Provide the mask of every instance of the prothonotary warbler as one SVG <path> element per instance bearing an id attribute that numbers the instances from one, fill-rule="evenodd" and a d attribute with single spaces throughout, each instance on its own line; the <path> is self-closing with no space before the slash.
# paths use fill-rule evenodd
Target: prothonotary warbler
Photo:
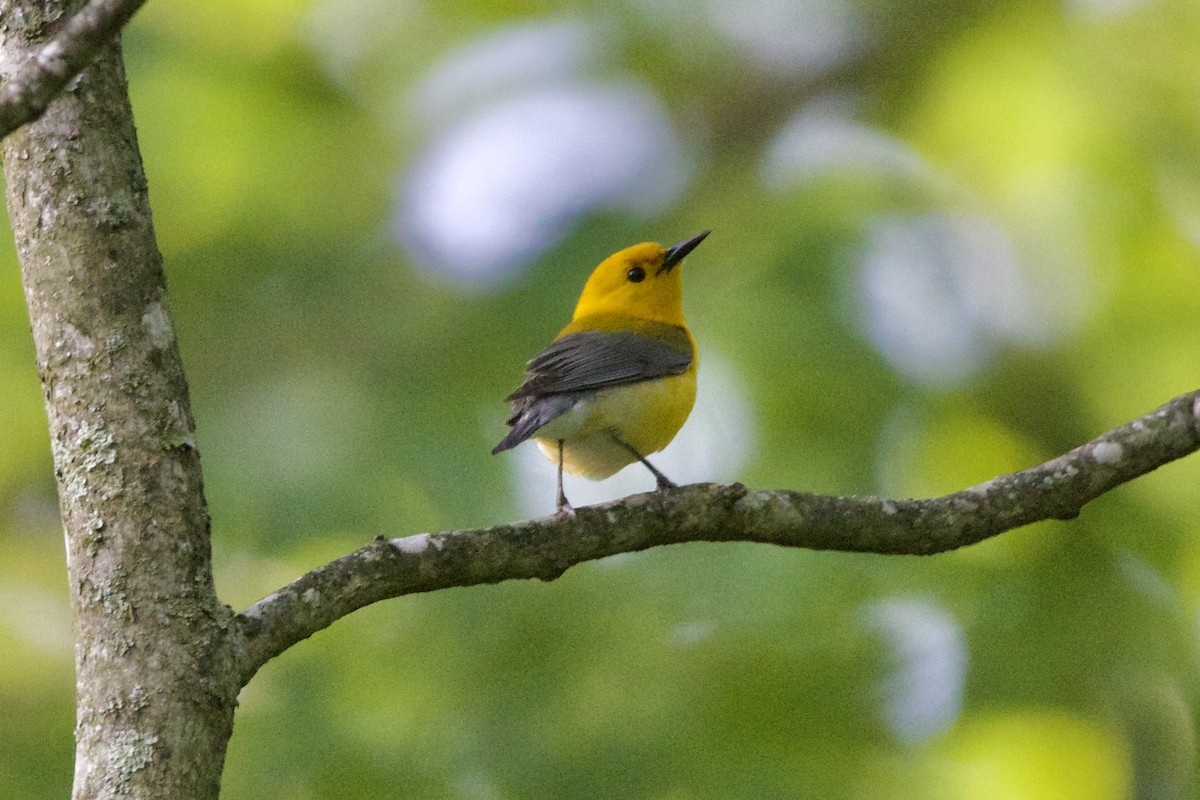
<path id="1" fill-rule="evenodd" d="M 563 471 L 599 480 L 638 460 L 654 474 L 659 491 L 675 485 L 644 457 L 663 449 L 675 436 L 693 408 L 696 391 L 697 351 L 683 314 L 681 262 L 710 232 L 706 231 L 669 248 L 648 241 L 622 250 L 602 261 L 588 279 L 569 324 L 561 330 L 553 343 L 528 363 L 525 380 L 506 400 L 512 402 L 511 430 L 491 452 L 500 453 L 532 437 L 549 460 L 558 462 L 557 507 L 560 513 L 572 511 L 562 489 Z"/>

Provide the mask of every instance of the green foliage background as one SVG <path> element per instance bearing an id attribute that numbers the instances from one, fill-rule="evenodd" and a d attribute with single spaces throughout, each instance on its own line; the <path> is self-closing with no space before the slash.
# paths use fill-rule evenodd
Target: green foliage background
<path id="1" fill-rule="evenodd" d="M 790 8 L 789 3 L 523 3 L 354 0 L 178 3 L 154 0 L 124 37 L 131 89 L 183 354 L 189 373 L 212 513 L 218 590 L 234 609 L 372 537 L 500 523 L 520 514 L 511 459 L 488 456 L 522 363 L 560 327 L 589 268 L 608 252 L 647 238 L 671 243 L 708 227 L 717 231 L 688 262 L 687 303 L 691 324 L 752 406 L 755 439 L 737 478 L 752 486 L 915 497 L 954 489 L 1048 458 L 1200 384 L 1200 7 L 1192 0 L 1045 3 L 858 0 L 850 55 L 809 72 L 765 68 L 709 21 Z M 400 599 L 363 610 L 269 664 L 243 694 L 222 796 L 229 798 L 837 798 L 1167 798 L 1200 796 L 1195 785 L 1200 583 L 1200 459 L 1190 458 L 1102 498 L 1073 523 L 1037 525 L 965 551 L 928 559 L 794 552 L 751 546 L 684 546 L 575 568 L 553 584 L 525 582 Z M 491 289 L 469 288 L 413 267 L 388 231 L 399 179 L 440 131 L 415 119 L 410 93 L 436 65 L 506 27 L 565 19 L 603 33 L 604 54 L 587 65 L 591 79 L 634 81 L 662 99 L 692 174 L 679 201 L 648 219 L 610 210 L 588 214 L 523 272 Z M 63 798 L 69 793 L 73 726 L 71 633 L 51 459 L 17 267 L 6 236 L 0 279 L 0 798 Z M 1032 297 L 1057 296 L 1046 327 L 981 335 L 988 357 L 955 381 L 925 381 L 898 367 L 866 332 L 855 279 L 878 222 L 926 215 L 985 219 L 1013 243 Z M 764 177 L 764 159 L 792 115 L 832 99 L 919 170 L 846 162 L 804 180 Z"/>

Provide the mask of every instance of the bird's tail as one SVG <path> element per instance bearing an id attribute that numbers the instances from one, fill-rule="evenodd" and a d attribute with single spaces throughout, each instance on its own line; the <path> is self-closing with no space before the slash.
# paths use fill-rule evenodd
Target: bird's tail
<path id="1" fill-rule="evenodd" d="M 492 454 L 496 454 L 516 446 L 527 439 L 548 423 L 572 408 L 575 404 L 578 398 L 575 394 L 570 393 L 536 397 L 526 397 L 514 402 L 514 414 L 506 421 L 513 429 L 491 450 Z"/>

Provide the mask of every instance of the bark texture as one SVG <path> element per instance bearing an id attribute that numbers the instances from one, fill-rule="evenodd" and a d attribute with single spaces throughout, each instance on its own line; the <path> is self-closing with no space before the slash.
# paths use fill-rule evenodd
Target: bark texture
<path id="1" fill-rule="evenodd" d="M 90 63 L 103 45 L 111 41 L 145 0 L 91 0 L 85 6 L 67 20 L 54 37 L 41 46 L 22 64 L 5 71 L 6 81 L 0 89 L 0 136 L 4 136 L 40 115 L 68 81 Z M 36 35 L 36 26 L 55 25 L 65 12 L 65 4 L 46 4 L 43 13 L 26 14 L 26 6 L 20 3 L 2 3 L 0 7 L 0 28 L 11 31 L 29 27 Z"/>
<path id="2" fill-rule="evenodd" d="M 21 266 L 49 425 L 65 535 L 71 596 L 76 619 L 77 708 L 74 798 L 216 798 L 238 688 L 228 664 L 225 630 L 230 614 L 216 600 L 211 577 L 209 527 L 185 379 L 167 305 L 164 281 L 118 45 L 111 42 L 39 119 L 6 138 L 3 155 L 8 205 Z M 0 3 L 0 71 L 7 81 L 57 34 L 71 10 L 65 3 L 20 1 Z"/>

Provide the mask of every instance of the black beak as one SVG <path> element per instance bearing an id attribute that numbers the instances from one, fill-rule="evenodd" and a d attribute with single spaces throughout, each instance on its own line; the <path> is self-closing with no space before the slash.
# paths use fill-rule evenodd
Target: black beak
<path id="1" fill-rule="evenodd" d="M 656 274 L 671 270 L 678 264 L 709 235 L 712 231 L 704 231 L 699 234 L 677 244 L 667 249 L 663 262 Z"/>

